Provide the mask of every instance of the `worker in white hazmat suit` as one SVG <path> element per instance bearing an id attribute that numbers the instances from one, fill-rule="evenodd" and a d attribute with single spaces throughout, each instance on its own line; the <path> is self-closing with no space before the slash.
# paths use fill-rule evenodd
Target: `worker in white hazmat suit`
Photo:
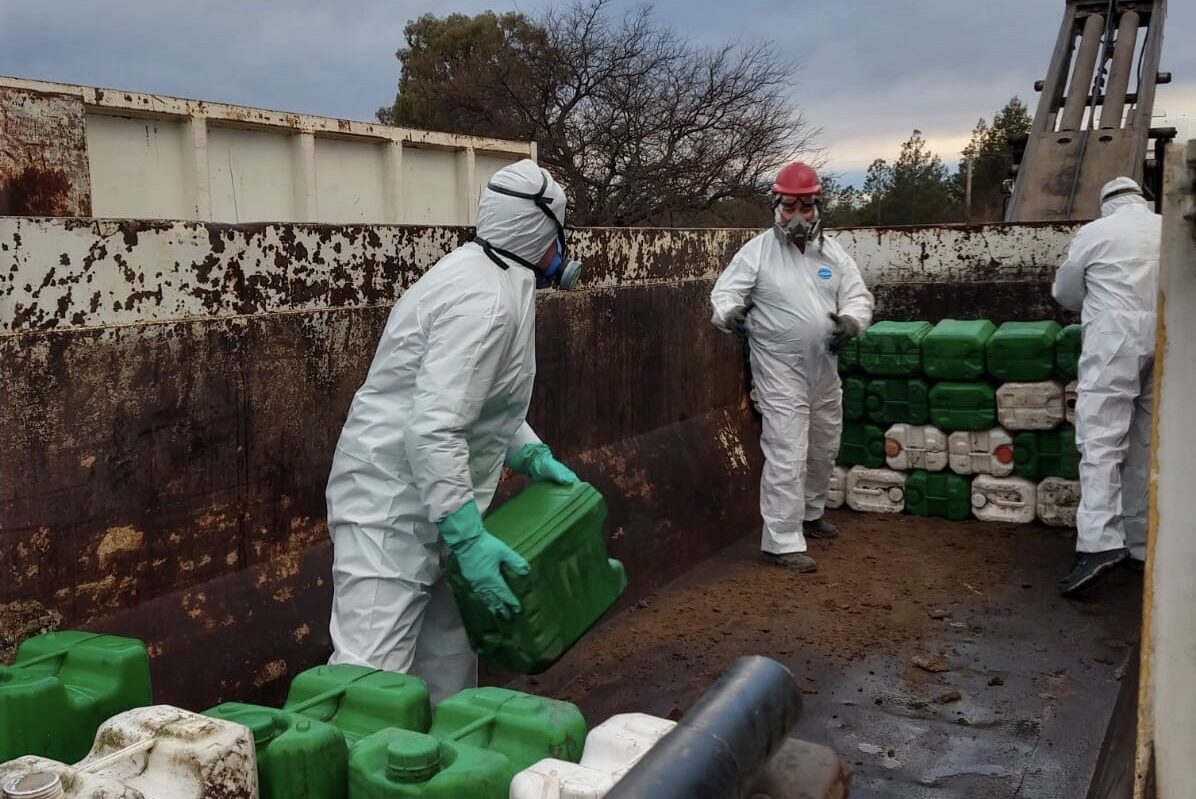
<path id="1" fill-rule="evenodd" d="M 1104 184 L 1100 193 L 1102 217 L 1080 228 L 1054 281 L 1053 296 L 1065 308 L 1081 311 L 1082 337 L 1075 416 L 1076 436 L 1081 455 L 1080 474 L 1082 496 L 1077 515 L 1077 553 L 1072 570 L 1060 582 L 1062 594 L 1072 593 L 1127 557 L 1144 562 L 1152 405 L 1152 374 L 1155 346 L 1157 280 L 1161 240 L 1161 218 L 1147 205 L 1138 182 L 1123 176 Z"/>
<path id="2" fill-rule="evenodd" d="M 504 462 L 535 479 L 571 484 L 578 478 L 555 459 L 526 422 L 535 373 L 535 291 L 538 284 L 573 285 L 582 265 L 565 259 L 565 194 L 556 181 L 533 161 L 524 160 L 496 172 L 480 199 L 476 237 L 440 260 L 404 294 L 391 311 L 366 380 L 353 399 L 335 454 L 327 488 L 328 522 L 333 544 L 332 661 L 416 674 L 428 683 L 433 703 L 476 683 L 478 668 L 444 572 L 448 553 L 456 556 L 463 576 L 492 612 L 504 618 L 521 610 L 500 571 L 504 566 L 519 574 L 529 569 L 524 559 L 484 529 L 482 515 L 492 500 Z"/>
<path id="3" fill-rule="evenodd" d="M 839 532 L 822 517 L 842 425 L 842 394 L 836 355 L 851 337 L 859 334 L 872 320 L 873 300 L 854 261 L 836 241 L 823 233 L 817 205 L 821 187 L 816 171 L 804 163 L 792 163 L 781 169 L 773 185 L 774 227 L 750 240 L 736 254 L 712 290 L 713 322 L 721 330 L 748 338 L 751 369 L 763 422 L 761 445 L 765 459 L 761 481 L 762 549 L 767 560 L 802 572 L 816 571 L 816 563 L 807 553 L 807 538 L 834 538 Z"/>

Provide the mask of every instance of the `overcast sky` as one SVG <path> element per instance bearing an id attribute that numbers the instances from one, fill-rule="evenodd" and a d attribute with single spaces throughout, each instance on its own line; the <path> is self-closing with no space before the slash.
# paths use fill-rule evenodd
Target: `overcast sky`
<path id="1" fill-rule="evenodd" d="M 0 0 L 0 74 L 132 90 L 371 121 L 376 108 L 393 100 L 404 23 L 420 14 L 543 8 L 543 0 L 285 0 Z M 914 128 L 920 128 L 945 161 L 954 164 L 978 116 L 989 117 L 1016 93 L 1034 107 L 1033 81 L 1044 76 L 1064 7 L 1064 0 L 916 0 L 662 0 L 654 4 L 656 19 L 700 43 L 767 38 L 801 62 L 794 79 L 794 96 L 809 120 L 821 129 L 831 167 L 857 183 L 874 157 L 892 157 Z M 1196 31 L 1196 1 L 1171 0 L 1161 68 L 1174 72 L 1175 82 L 1159 89 L 1156 111 L 1196 117 L 1196 49 L 1183 41 Z M 632 0 L 615 0 L 620 8 L 638 5 Z"/>

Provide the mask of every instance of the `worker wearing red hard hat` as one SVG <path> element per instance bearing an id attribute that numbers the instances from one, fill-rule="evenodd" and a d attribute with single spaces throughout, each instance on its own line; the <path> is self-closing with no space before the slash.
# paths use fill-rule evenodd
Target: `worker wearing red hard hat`
<path id="1" fill-rule="evenodd" d="M 781 168 L 772 187 L 774 227 L 752 238 L 736 254 L 712 290 L 713 322 L 719 329 L 748 338 L 752 373 L 763 421 L 761 445 L 766 460 L 761 480 L 762 548 L 765 557 L 776 564 L 804 572 L 816 570 L 816 562 L 808 555 L 806 538 L 834 538 L 839 532 L 822 517 L 842 427 L 842 392 L 836 364 L 838 351 L 872 321 L 873 300 L 852 257 L 823 231 L 818 206 L 821 185 L 815 168 L 797 161 Z"/>

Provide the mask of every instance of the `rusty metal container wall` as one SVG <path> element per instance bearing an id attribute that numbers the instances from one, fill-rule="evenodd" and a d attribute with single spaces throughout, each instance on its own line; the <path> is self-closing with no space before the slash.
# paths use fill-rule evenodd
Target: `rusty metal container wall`
<path id="1" fill-rule="evenodd" d="M 329 554 L 323 492 L 333 446 L 353 392 L 366 372 L 391 304 L 431 263 L 464 239 L 467 228 L 221 224 L 185 222 L 0 218 L 0 273 L 14 278 L 0 288 L 0 642 L 0 656 L 28 633 L 70 625 L 139 636 L 150 643 L 158 699 L 197 708 L 225 699 L 277 699 L 294 673 L 326 658 Z M 538 381 L 530 421 L 556 450 L 609 498 L 611 554 L 626 562 L 635 598 L 757 527 L 758 429 L 746 405 L 741 348 L 709 325 L 708 293 L 714 279 L 751 230 L 598 230 L 579 231 L 574 246 L 590 265 L 586 291 L 541 293 L 538 304 Z M 878 317 L 902 319 L 973 315 L 999 320 L 1051 313 L 1047 284 L 1074 228 L 1068 225 L 858 229 L 837 234 L 858 259 L 879 300 Z"/>
<path id="2" fill-rule="evenodd" d="M 457 135 L 114 90 L 0 77 L 0 215 L 144 217 L 231 222 L 281 222 L 471 224 L 480 188 L 501 166 L 535 155 L 535 144 Z"/>

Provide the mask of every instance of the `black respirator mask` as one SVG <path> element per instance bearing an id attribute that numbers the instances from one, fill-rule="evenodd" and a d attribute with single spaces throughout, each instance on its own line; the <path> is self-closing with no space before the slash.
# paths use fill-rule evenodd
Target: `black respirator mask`
<path id="1" fill-rule="evenodd" d="M 817 200 L 814 204 L 814 218 L 809 222 L 802 216 L 800 199 L 794 214 L 790 220 L 786 222 L 782 221 L 782 204 L 780 196 L 774 196 L 773 202 L 774 216 L 774 232 L 783 243 L 790 243 L 803 249 L 808 242 L 819 238 L 822 231 L 822 222 Z"/>
<path id="2" fill-rule="evenodd" d="M 532 201 L 553 223 L 557 230 L 557 252 L 549 266 L 542 271 L 533 263 L 512 252 L 496 246 L 475 234 L 472 240 L 480 245 L 490 259 L 505 270 L 508 266 L 499 256 L 510 259 L 532 270 L 536 277 L 536 288 L 546 288 L 556 285 L 565 290 L 572 290 L 580 279 L 583 269 L 582 262 L 567 259 L 567 253 L 564 227 L 552 211 L 551 202 L 545 195 L 548 179 L 546 175 L 542 174 L 542 185 L 536 193 L 530 194 L 488 183 L 486 188 L 497 193 Z"/>

